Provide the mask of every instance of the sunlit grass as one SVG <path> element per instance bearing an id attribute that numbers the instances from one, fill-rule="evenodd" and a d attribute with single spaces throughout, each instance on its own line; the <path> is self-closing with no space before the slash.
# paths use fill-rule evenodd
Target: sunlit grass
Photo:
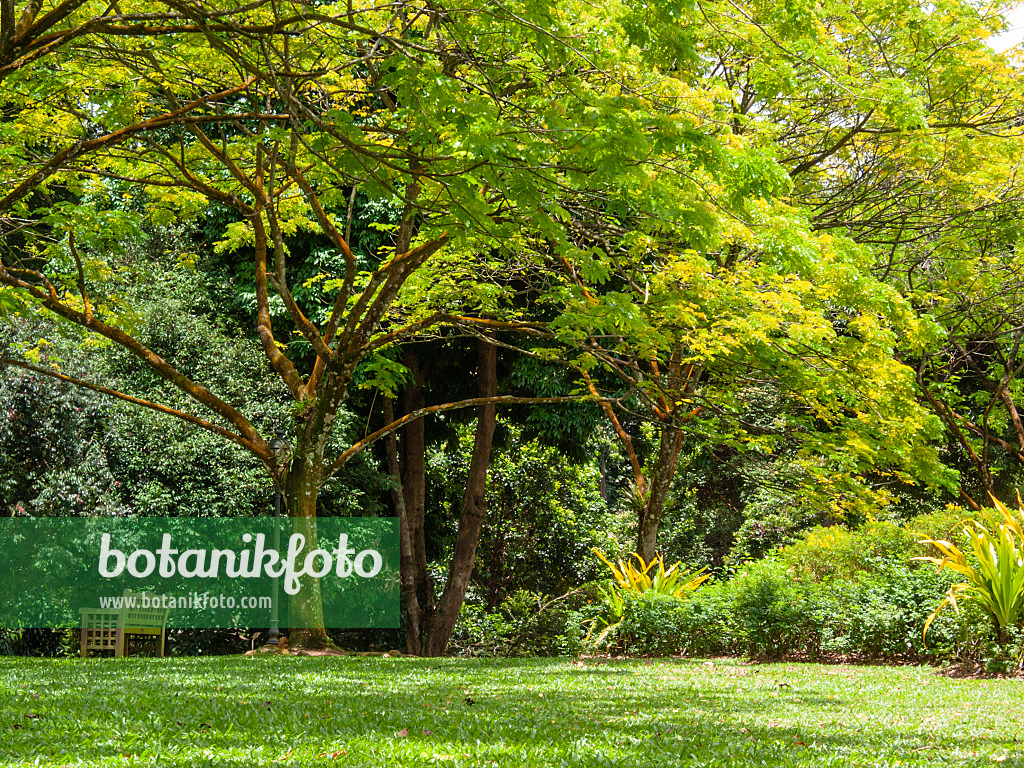
<path id="1" fill-rule="evenodd" d="M 307 766 L 747 766 L 1024 765 L 1016 740 L 1024 739 L 1024 690 L 1020 681 L 943 679 L 928 668 L 851 667 L 789 664 L 752 665 L 737 661 L 489 661 L 356 658 L 233 658 L 56 660 L 0 659 L 0 765 Z"/>

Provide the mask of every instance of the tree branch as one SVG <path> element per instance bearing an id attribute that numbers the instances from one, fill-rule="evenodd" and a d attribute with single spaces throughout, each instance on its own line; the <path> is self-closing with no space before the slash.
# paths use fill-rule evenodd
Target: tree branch
<path id="1" fill-rule="evenodd" d="M 410 275 L 426 262 L 428 258 L 445 245 L 450 240 L 446 233 L 394 258 L 371 278 L 371 284 L 381 273 L 387 273 L 386 278 L 376 297 L 371 297 L 369 285 L 353 309 L 345 332 L 339 341 L 347 345 L 349 355 L 353 355 L 368 341 L 375 327 L 394 300 Z"/>
<path id="2" fill-rule="evenodd" d="M 115 145 L 140 132 L 174 125 L 176 120 L 190 111 L 203 104 L 235 94 L 249 87 L 258 78 L 252 77 L 238 86 L 199 98 L 178 109 L 91 140 L 81 140 L 55 154 L 34 173 L 11 191 L 0 200 L 0 212 L 8 210 L 17 202 L 30 193 L 34 187 L 60 169 L 69 161 L 93 151 Z"/>
<path id="3" fill-rule="evenodd" d="M 330 465 L 324 475 L 325 479 L 331 476 L 354 456 L 364 450 L 378 440 L 393 432 L 408 423 L 427 416 L 447 411 L 490 404 L 500 405 L 523 404 L 548 404 L 574 402 L 588 402 L 595 401 L 593 396 L 534 397 L 502 396 L 473 398 L 417 409 L 405 415 L 372 433 L 350 447 Z M 599 397 L 597 401 L 604 401 Z"/>
<path id="4" fill-rule="evenodd" d="M 198 402 L 216 413 L 234 426 L 246 441 L 253 445 L 259 452 L 269 453 L 269 447 L 251 423 L 235 408 L 211 392 L 206 387 L 191 380 L 137 340 L 120 329 L 109 325 L 93 317 L 87 319 L 84 313 L 73 309 L 60 301 L 50 284 L 48 292 L 17 278 L 0 262 L 0 284 L 23 289 L 39 301 L 41 305 L 53 313 L 75 324 L 95 332 L 116 343 L 140 359 L 161 376 Z"/>
<path id="5" fill-rule="evenodd" d="M 267 257 L 266 236 L 259 208 L 252 217 L 255 240 L 255 273 L 254 278 L 256 293 L 257 315 L 257 334 L 261 341 L 265 354 L 274 370 L 280 375 L 296 400 L 303 400 L 304 384 L 292 361 L 280 351 L 274 338 L 269 308 L 266 261 Z"/>
<path id="6" fill-rule="evenodd" d="M 0 358 L 0 365 L 7 365 L 24 369 L 38 374 L 57 379 L 76 386 L 120 399 L 133 404 L 167 415 L 197 426 L 221 436 L 245 449 L 266 463 L 272 461 L 272 455 L 268 452 L 263 452 L 246 439 L 224 428 L 187 413 L 166 406 L 129 395 L 125 393 L 22 361 L 6 358 Z"/>
<path id="7" fill-rule="evenodd" d="M 83 303 L 85 319 L 90 321 L 92 313 L 85 286 L 84 271 L 82 262 L 74 241 L 74 231 L 69 231 L 68 241 L 69 249 L 75 261 L 77 269 L 77 283 Z"/>

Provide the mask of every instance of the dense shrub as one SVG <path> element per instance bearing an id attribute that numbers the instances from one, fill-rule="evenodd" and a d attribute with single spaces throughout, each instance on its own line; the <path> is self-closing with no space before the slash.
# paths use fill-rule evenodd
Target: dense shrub
<path id="1" fill-rule="evenodd" d="M 623 592 L 623 617 L 617 628 L 617 634 L 621 649 L 630 655 L 669 655 L 682 652 L 686 646 L 689 625 L 685 610 L 688 599 L 652 591 L 639 593 Z"/>
<path id="2" fill-rule="evenodd" d="M 954 506 L 950 506 L 943 510 L 917 516 L 909 520 L 903 527 L 917 537 L 948 540 L 962 548 L 969 545 L 963 530 L 966 521 L 981 519 L 983 512 L 968 510 Z"/>
<path id="3" fill-rule="evenodd" d="M 683 652 L 690 656 L 704 656 L 739 652 L 740 646 L 735 627 L 734 594 L 734 583 L 730 581 L 710 582 L 703 586 L 679 609 L 682 616 Z"/>
<path id="4" fill-rule="evenodd" d="M 736 635 L 751 656 L 774 659 L 799 650 L 816 653 L 820 644 L 820 630 L 823 618 L 819 602 L 793 576 L 787 565 L 773 557 L 745 566 L 735 579 L 733 598 L 734 626 Z"/>
<path id="5" fill-rule="evenodd" d="M 590 592 L 584 589 L 561 600 L 526 590 L 518 590 L 501 603 L 496 610 L 489 610 L 478 600 L 469 599 L 462 607 L 456 629 L 450 644 L 451 651 L 459 655 L 478 656 L 579 656 L 585 648 L 585 625 L 592 622 L 597 610 Z"/>
<path id="6" fill-rule="evenodd" d="M 905 566 L 892 566 L 871 576 L 854 581 L 834 581 L 818 587 L 817 593 L 824 619 L 823 651 L 858 657 L 918 660 L 933 660 L 951 657 L 962 651 L 978 631 L 972 629 L 973 613 L 951 614 L 933 624 L 926 646 L 922 636 L 924 624 L 952 580 L 948 572 L 938 573 L 930 569 L 912 569 Z"/>
<path id="7" fill-rule="evenodd" d="M 735 578 L 708 583 L 687 600 L 656 594 L 625 595 L 622 620 L 608 645 L 611 650 L 633 655 L 664 655 L 680 653 L 691 656 L 745 653 L 757 658 L 776 659 L 793 653 L 813 657 L 834 656 L 884 660 L 931 661 L 1002 658 L 990 648 L 991 629 L 973 606 L 965 606 L 961 613 L 948 612 L 937 619 L 930 629 L 927 646 L 922 639 L 923 624 L 956 576 L 902 563 L 902 556 L 888 561 L 883 557 L 852 579 L 834 578 L 820 582 L 798 575 L 782 556 L 747 564 Z"/>
<path id="8" fill-rule="evenodd" d="M 854 579 L 865 573 L 877 573 L 893 563 L 906 563 L 913 557 L 924 553 L 923 547 L 917 543 L 917 536 L 891 522 L 870 522 L 856 531 L 840 526 L 813 528 L 799 541 L 781 551 L 779 556 L 781 561 L 794 569 L 801 578 L 808 578 L 818 582 L 825 582 L 837 579 Z"/>
<path id="9" fill-rule="evenodd" d="M 505 615 L 499 611 L 489 611 L 482 603 L 466 601 L 461 608 L 459 616 L 449 647 L 454 654 L 465 656 L 488 656 L 503 655 L 503 650 L 510 640 L 515 629 L 508 621 Z"/>
<path id="10" fill-rule="evenodd" d="M 79 645 L 78 633 L 75 629 L 63 628 L 52 629 L 42 628 L 27 628 L 25 629 L 0 629 L 0 656 L 64 657 L 77 654 Z"/>

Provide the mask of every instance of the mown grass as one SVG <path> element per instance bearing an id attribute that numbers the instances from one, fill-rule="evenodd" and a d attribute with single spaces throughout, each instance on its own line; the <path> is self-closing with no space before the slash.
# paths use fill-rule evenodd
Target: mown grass
<path id="1" fill-rule="evenodd" d="M 0 765 L 175 766 L 619 766 L 963 766 L 1024 765 L 1017 741 L 1023 738 L 1024 689 L 1018 680 L 946 680 L 927 668 L 848 667 L 795 664 L 755 665 L 734 661 L 440 660 L 284 657 L 278 658 L 102 659 L 76 660 L 0 659 Z"/>

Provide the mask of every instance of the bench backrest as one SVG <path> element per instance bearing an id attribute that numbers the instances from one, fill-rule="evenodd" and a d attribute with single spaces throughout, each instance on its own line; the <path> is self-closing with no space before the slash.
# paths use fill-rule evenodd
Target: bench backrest
<path id="1" fill-rule="evenodd" d="M 129 590 L 125 590 L 121 609 L 118 616 L 117 627 L 123 629 L 165 629 L 169 609 L 156 605 L 157 595 L 143 592 L 136 593 Z M 144 598 L 148 599 L 148 607 L 143 607 Z"/>

